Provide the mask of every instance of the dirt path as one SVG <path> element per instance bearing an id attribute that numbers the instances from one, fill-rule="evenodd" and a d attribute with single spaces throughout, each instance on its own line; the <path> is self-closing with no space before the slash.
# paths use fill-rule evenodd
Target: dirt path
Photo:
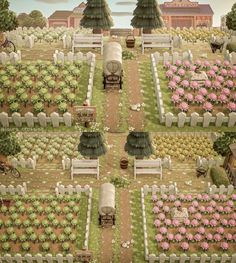
<path id="1" fill-rule="evenodd" d="M 141 89 L 139 70 L 138 62 L 135 60 L 131 60 L 127 62 L 127 71 L 128 91 L 129 101 L 130 105 L 138 104 L 142 104 L 143 100 Z M 139 131 L 143 130 L 144 126 L 144 112 L 142 106 L 140 111 L 134 111 L 130 110 L 129 119 L 129 127 L 131 127 L 135 128 L 135 130 Z"/>
<path id="2" fill-rule="evenodd" d="M 105 115 L 106 113 L 105 120 L 105 127 L 107 127 L 109 128 L 109 132 L 117 132 L 119 127 L 119 110 L 120 96 L 119 89 L 117 88 L 110 88 L 106 91 L 106 106 Z"/>
<path id="3" fill-rule="evenodd" d="M 101 254 L 101 262 L 104 263 L 108 263 L 112 262 L 113 252 L 112 247 L 113 231 L 114 230 L 110 227 L 106 228 L 103 228 L 101 232 L 102 234 Z"/>
<path id="4" fill-rule="evenodd" d="M 128 189 L 123 189 L 122 191 L 121 189 L 120 200 L 120 217 L 121 227 L 120 231 L 121 239 L 121 243 L 129 241 L 130 242 L 132 238 L 132 232 L 131 227 L 132 219 L 130 214 L 131 212 L 130 201 L 131 199 L 130 194 Z M 121 254 L 120 258 L 122 263 L 131 263 L 132 261 L 132 247 L 130 243 L 127 248 L 125 248 L 121 247 Z"/>

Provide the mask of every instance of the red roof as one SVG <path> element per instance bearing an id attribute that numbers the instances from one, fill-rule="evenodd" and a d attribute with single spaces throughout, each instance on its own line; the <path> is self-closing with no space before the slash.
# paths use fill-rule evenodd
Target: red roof
<path id="1" fill-rule="evenodd" d="M 200 4 L 196 7 L 167 7 L 163 4 L 160 4 L 160 7 L 163 15 L 199 15 L 197 14 L 206 15 L 213 15 L 214 13 L 210 5 L 208 4 Z"/>
<path id="2" fill-rule="evenodd" d="M 73 13 L 73 11 L 69 11 L 63 10 L 65 11 L 56 11 L 47 19 L 68 19 Z"/>

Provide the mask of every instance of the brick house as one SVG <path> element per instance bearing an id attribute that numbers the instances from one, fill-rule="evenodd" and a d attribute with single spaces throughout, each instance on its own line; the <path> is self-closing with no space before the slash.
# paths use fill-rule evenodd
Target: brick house
<path id="1" fill-rule="evenodd" d="M 49 27 L 58 27 L 62 26 L 67 27 L 79 27 L 80 25 L 80 21 L 83 16 L 83 12 L 86 6 L 86 5 L 83 1 L 82 3 L 71 11 L 64 10 L 56 11 L 48 18 L 48 23 Z"/>
<path id="2" fill-rule="evenodd" d="M 209 4 L 200 4 L 197 2 L 193 2 L 189 0 L 174 0 L 171 2 L 166 2 L 162 4 L 160 4 L 160 7 L 162 12 L 162 16 L 166 27 L 175 27 L 173 28 L 179 27 L 181 28 L 186 27 L 188 28 L 193 27 L 193 28 L 205 26 L 206 27 L 212 27 L 213 19 L 214 12 Z"/>

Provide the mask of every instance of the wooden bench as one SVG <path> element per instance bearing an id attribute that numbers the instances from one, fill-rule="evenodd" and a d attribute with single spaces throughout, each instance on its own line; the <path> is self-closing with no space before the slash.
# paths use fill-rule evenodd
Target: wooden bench
<path id="1" fill-rule="evenodd" d="M 91 175 L 95 174 L 97 179 L 99 179 L 99 159 L 95 160 L 86 160 L 72 159 L 71 172 L 71 178 L 73 181 L 73 176 L 79 174 L 84 175 L 91 174 Z"/>
<path id="2" fill-rule="evenodd" d="M 75 52 L 75 48 L 101 48 L 101 56 L 103 53 L 103 35 L 101 34 L 75 34 L 73 35 L 72 46 L 72 50 L 73 54 Z"/>
<path id="3" fill-rule="evenodd" d="M 142 37 L 142 54 L 144 54 L 144 49 L 147 48 L 169 48 L 173 53 L 173 38 L 171 35 L 165 34 L 143 34 Z"/>
<path id="4" fill-rule="evenodd" d="M 162 179 L 162 162 L 160 158 L 159 158 L 155 160 L 139 160 L 135 159 L 134 164 L 134 179 L 136 179 L 136 176 L 139 174 L 160 174 L 160 179 Z"/>

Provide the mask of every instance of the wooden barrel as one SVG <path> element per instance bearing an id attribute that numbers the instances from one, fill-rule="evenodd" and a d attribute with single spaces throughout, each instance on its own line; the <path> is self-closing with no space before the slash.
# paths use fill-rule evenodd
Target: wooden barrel
<path id="1" fill-rule="evenodd" d="M 122 157 L 120 160 L 120 168 L 123 169 L 127 169 L 128 167 L 128 159 L 126 157 Z"/>

